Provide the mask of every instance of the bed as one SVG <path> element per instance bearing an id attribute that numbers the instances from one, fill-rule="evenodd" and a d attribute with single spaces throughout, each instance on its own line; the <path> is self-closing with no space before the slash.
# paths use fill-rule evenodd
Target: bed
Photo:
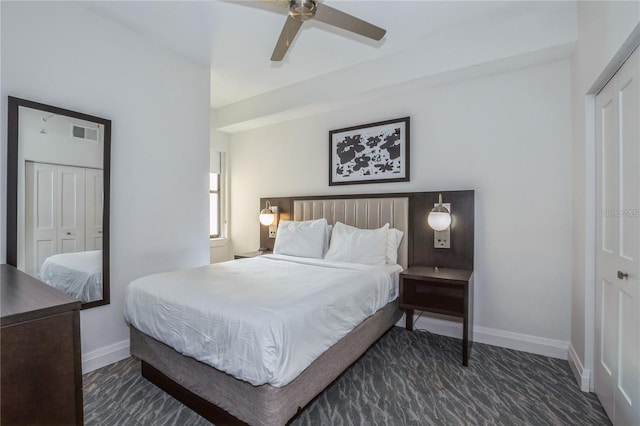
<path id="1" fill-rule="evenodd" d="M 46 258 L 41 267 L 39 275 L 40 280 L 53 287 L 83 302 L 89 302 L 102 299 L 103 295 L 102 282 L 102 251 L 99 250 L 81 252 L 58 254 Z"/>
<path id="2" fill-rule="evenodd" d="M 282 254 L 246 259 L 179 272 L 146 277 L 136 281 L 128 287 L 125 312 L 131 328 L 131 353 L 142 361 L 142 374 L 209 420 L 221 424 L 284 425 L 356 360 L 402 316 L 397 305 L 397 275 L 407 264 L 408 238 L 403 238 L 397 247 L 397 265 L 374 266 L 331 260 L 302 259 Z M 337 232 L 342 224 L 378 231 L 386 224 L 404 233 L 409 233 L 408 197 L 351 199 L 293 200 L 293 222 L 326 220 Z M 217 292 L 209 300 L 221 300 L 216 304 L 198 303 L 208 282 L 217 280 L 226 284 L 205 291 Z M 230 346 L 238 346 L 235 356 L 215 350 L 215 344 L 238 336 Z M 262 278 L 263 292 L 247 285 L 248 276 Z M 171 286 L 183 289 L 177 297 L 170 295 Z M 294 345 L 277 346 L 278 341 L 297 341 Z M 220 287 L 234 288 L 230 294 L 220 294 Z M 234 299 L 237 290 L 244 294 L 242 302 Z M 308 277 L 296 286 L 295 281 L 300 275 Z M 354 286 L 365 293 L 350 293 Z M 330 291 L 316 292 L 324 284 Z M 283 297 L 267 297 L 270 292 Z M 152 312 L 141 312 L 146 305 Z M 250 308 L 242 308 L 248 299 Z M 247 322 L 258 328 L 248 329 Z M 167 327 L 166 312 L 171 318 Z M 224 313 L 227 323 L 218 315 Z M 213 341 L 214 347 L 205 346 Z"/>

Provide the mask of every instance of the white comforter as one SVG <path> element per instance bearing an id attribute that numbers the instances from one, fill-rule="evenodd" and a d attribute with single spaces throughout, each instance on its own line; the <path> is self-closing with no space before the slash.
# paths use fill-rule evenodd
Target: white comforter
<path id="1" fill-rule="evenodd" d="M 136 328 L 182 353 L 255 385 L 270 384 L 277 387 L 286 385 L 299 375 L 309 364 L 366 318 L 397 297 L 398 277 L 401 267 L 397 265 L 374 266 L 298 258 L 280 255 L 267 255 L 259 257 L 215 264 L 188 270 L 152 275 L 135 280 L 128 286 L 125 307 L 125 319 Z"/>
<path id="2" fill-rule="evenodd" d="M 59 254 L 51 256 L 45 259 L 40 269 L 39 277 L 42 281 L 55 288 L 71 296 L 84 302 L 95 301 L 103 298 L 102 281 L 102 250 L 89 251 Z"/>

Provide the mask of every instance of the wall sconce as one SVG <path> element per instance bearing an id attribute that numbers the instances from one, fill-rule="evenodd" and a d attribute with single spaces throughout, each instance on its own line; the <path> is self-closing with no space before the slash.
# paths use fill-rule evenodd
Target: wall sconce
<path id="1" fill-rule="evenodd" d="M 275 238 L 277 229 L 279 212 L 279 206 L 271 206 L 270 201 L 266 200 L 266 207 L 260 211 L 259 218 L 260 223 L 265 226 L 269 226 L 269 238 Z"/>
<path id="2" fill-rule="evenodd" d="M 442 194 L 439 194 L 439 201 L 428 215 L 427 220 L 429 225 L 434 231 L 434 248 L 450 248 L 450 227 L 452 220 L 450 211 L 451 211 L 450 203 L 442 203 Z"/>

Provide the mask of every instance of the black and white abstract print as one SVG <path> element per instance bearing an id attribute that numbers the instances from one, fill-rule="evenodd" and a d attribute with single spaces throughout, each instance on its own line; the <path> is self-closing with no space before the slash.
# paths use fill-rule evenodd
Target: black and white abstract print
<path id="1" fill-rule="evenodd" d="M 388 181 L 408 180 L 408 118 L 382 124 L 359 126 L 355 128 L 339 130 L 330 132 L 331 138 L 331 184 L 364 183 L 375 181 Z"/>

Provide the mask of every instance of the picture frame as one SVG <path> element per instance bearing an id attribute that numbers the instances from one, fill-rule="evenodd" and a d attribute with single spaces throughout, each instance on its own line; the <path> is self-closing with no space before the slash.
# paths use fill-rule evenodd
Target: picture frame
<path id="1" fill-rule="evenodd" d="M 329 186 L 396 182 L 410 181 L 410 116 L 395 119 L 333 130 L 329 131 Z"/>

